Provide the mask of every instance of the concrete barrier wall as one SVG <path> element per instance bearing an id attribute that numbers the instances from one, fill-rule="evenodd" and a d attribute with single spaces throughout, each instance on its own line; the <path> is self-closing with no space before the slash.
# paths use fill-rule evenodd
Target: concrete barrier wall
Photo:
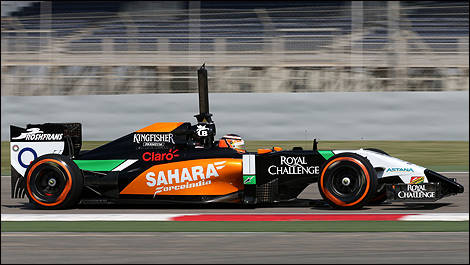
<path id="1" fill-rule="evenodd" d="M 314 93 L 214 93 L 210 95 L 210 110 L 216 123 L 218 138 L 226 133 L 237 133 L 249 140 L 302 140 L 315 138 L 322 140 L 469 140 L 469 91 L 459 91 L 457 92 L 378 92 Z M 36 96 L 26 97 L 5 96 L 1 98 L 1 141 L 9 140 L 9 124 L 24 126 L 28 123 L 61 122 L 81 122 L 83 126 L 83 140 L 111 140 L 156 122 L 182 121 L 197 122 L 193 116 L 198 110 L 198 94 L 185 94 L 94 95 L 90 96 Z"/>

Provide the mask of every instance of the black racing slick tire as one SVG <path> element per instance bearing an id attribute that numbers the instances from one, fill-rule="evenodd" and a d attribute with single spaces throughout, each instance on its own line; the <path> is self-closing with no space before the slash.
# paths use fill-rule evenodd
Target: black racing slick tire
<path id="1" fill-rule="evenodd" d="M 83 175 L 78 167 L 69 157 L 56 154 L 49 154 L 38 157 L 31 163 L 25 173 L 26 193 L 31 204 L 40 209 L 64 209 L 74 207 L 79 201 L 83 187 Z"/>
<path id="2" fill-rule="evenodd" d="M 376 194 L 377 186 L 377 175 L 369 160 L 357 154 L 351 153 L 340 153 L 327 160 L 323 166 L 318 184 L 319 190 L 324 200 L 331 206 L 336 209 L 360 209 Z"/>

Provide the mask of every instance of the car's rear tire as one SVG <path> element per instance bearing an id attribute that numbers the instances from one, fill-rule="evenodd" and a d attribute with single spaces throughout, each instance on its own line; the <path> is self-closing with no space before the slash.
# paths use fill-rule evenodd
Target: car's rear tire
<path id="1" fill-rule="evenodd" d="M 377 184 L 377 178 L 376 173 L 371 164 L 367 159 L 357 154 L 351 153 L 342 153 L 332 157 L 326 161 L 322 168 L 321 174 L 318 183 L 319 190 L 324 200 L 332 207 L 338 209 L 357 209 L 361 208 L 376 194 Z"/>
<path id="2" fill-rule="evenodd" d="M 62 209 L 74 207 L 78 202 L 83 188 L 83 177 L 79 168 L 69 157 L 56 154 L 48 154 L 39 157 L 31 163 L 25 173 L 26 185 L 26 193 L 30 202 L 36 207 L 42 209 Z"/>

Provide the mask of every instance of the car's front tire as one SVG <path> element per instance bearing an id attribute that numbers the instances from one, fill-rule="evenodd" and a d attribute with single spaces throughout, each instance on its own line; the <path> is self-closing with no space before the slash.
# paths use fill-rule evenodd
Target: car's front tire
<path id="1" fill-rule="evenodd" d="M 69 157 L 56 154 L 49 154 L 38 157 L 30 164 L 25 174 L 26 184 L 26 193 L 30 202 L 36 207 L 42 209 L 61 209 L 73 207 L 78 203 L 83 187 L 83 177 L 79 168 Z"/>
<path id="2" fill-rule="evenodd" d="M 324 200 L 332 207 L 338 209 L 357 209 L 361 208 L 376 194 L 377 184 L 377 178 L 376 173 L 371 164 L 367 159 L 357 154 L 351 153 L 342 153 L 332 157 L 326 161 L 322 169 L 318 185 L 321 194 Z"/>

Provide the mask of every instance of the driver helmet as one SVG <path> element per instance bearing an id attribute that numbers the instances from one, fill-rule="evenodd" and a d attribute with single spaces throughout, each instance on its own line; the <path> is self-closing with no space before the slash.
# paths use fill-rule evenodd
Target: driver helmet
<path id="1" fill-rule="evenodd" d="M 218 146 L 222 148 L 230 148 L 234 149 L 239 152 L 243 152 L 242 153 L 246 152 L 245 147 L 245 143 L 243 139 L 238 135 L 234 134 L 227 134 L 220 138 L 219 144 Z"/>

